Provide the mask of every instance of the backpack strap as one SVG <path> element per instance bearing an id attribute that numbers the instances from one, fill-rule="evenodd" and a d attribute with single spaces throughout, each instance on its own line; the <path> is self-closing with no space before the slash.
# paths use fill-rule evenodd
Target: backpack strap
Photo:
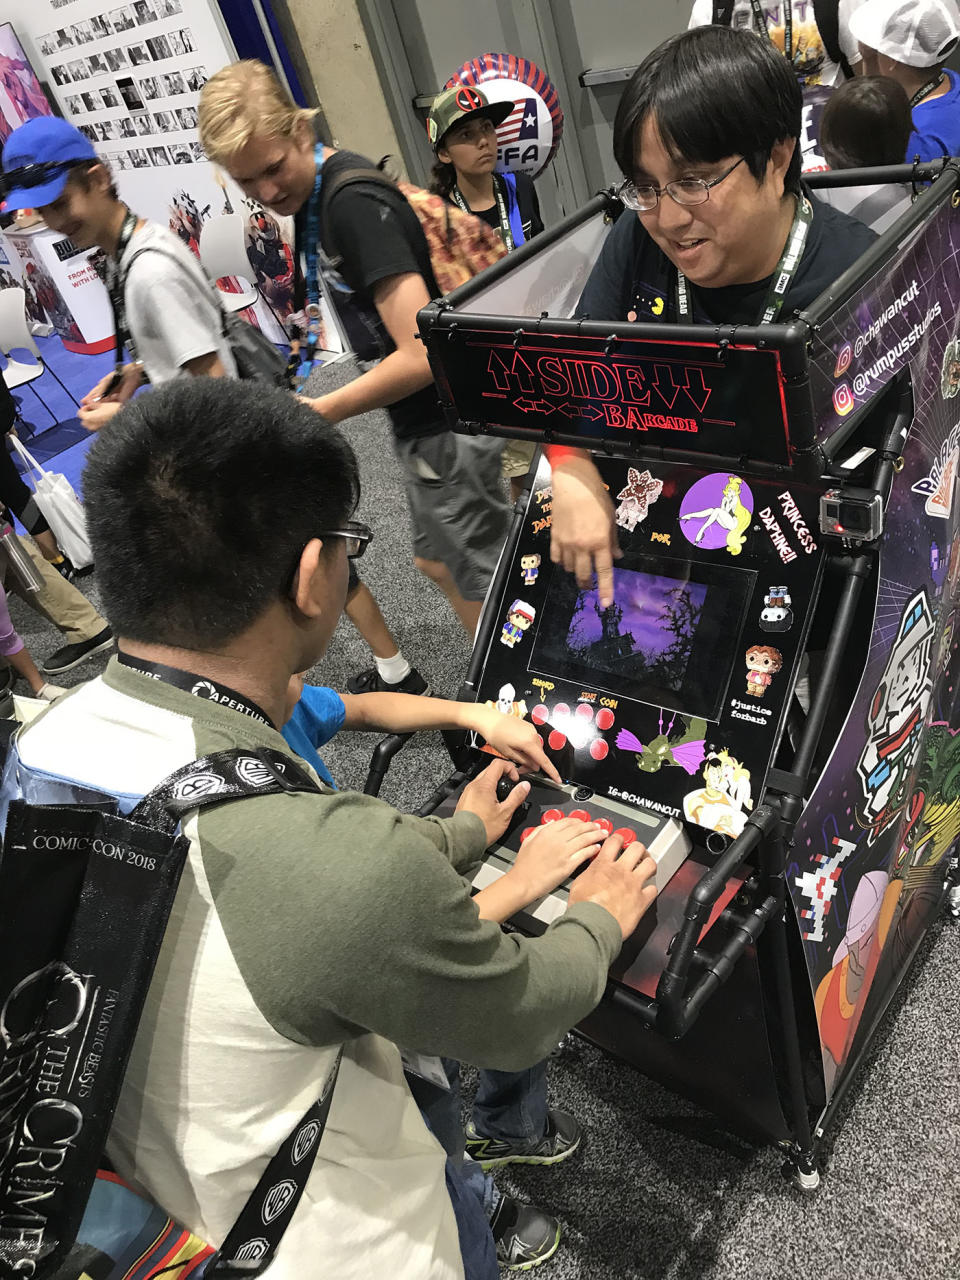
<path id="1" fill-rule="evenodd" d="M 271 748 L 262 747 L 257 749 L 235 748 L 201 757 L 172 773 L 139 802 L 130 815 L 130 820 L 156 829 L 167 835 L 173 835 L 182 819 L 188 812 L 254 795 L 277 794 L 283 792 L 320 792 L 321 788 L 289 755 Z"/>
<path id="2" fill-rule="evenodd" d="M 126 284 L 131 269 L 137 258 L 149 253 L 159 254 L 177 265 L 202 291 L 211 292 L 221 321 L 221 335 L 228 346 L 231 346 L 228 324 L 228 318 L 215 284 L 208 279 L 199 263 L 197 274 L 178 256 L 160 245 L 146 245 L 136 250 L 131 256 L 119 280 L 119 286 L 125 297 Z M 117 323 L 116 311 L 114 307 L 114 326 L 116 331 Z"/>
<path id="3" fill-rule="evenodd" d="M 839 12 L 839 0 L 814 0 L 814 14 L 817 27 L 825 49 L 830 58 L 839 65 L 846 79 L 852 78 L 854 74 L 840 41 Z"/>
<path id="4" fill-rule="evenodd" d="M 733 12 L 735 4 L 735 0 L 714 0 L 712 11 L 711 23 L 717 25 L 730 26 L 732 21 Z M 789 4 L 790 0 L 786 0 Z"/>
<path id="5" fill-rule="evenodd" d="M 322 187 L 320 216 L 321 242 L 330 250 L 336 249 L 330 226 L 329 212 L 334 196 L 349 185 L 362 184 L 375 188 L 370 193 L 390 208 L 395 207 L 394 203 L 377 195 L 376 187 L 383 192 L 389 191 L 396 198 L 410 206 L 404 194 L 393 180 L 377 168 L 365 168 L 355 167 L 338 173 Z M 415 212 L 411 208 L 420 234 L 415 249 L 419 269 L 427 284 L 431 297 L 439 297 L 442 291 L 437 284 L 430 259 L 427 241 Z M 342 257 L 338 250 L 329 254 L 338 268 Z M 449 240 L 449 212 L 447 218 L 447 232 Z"/>
<path id="6" fill-rule="evenodd" d="M 316 1100 L 274 1154 L 240 1212 L 206 1274 L 226 1277 L 259 1275 L 269 1267 L 305 1189 L 328 1118 L 343 1052 L 341 1048 Z M 255 749 L 235 748 L 201 757 L 169 775 L 138 804 L 129 817 L 172 835 L 181 819 L 190 811 L 226 803 L 249 796 L 301 792 L 321 793 L 320 785 L 287 754 L 263 747 Z"/>

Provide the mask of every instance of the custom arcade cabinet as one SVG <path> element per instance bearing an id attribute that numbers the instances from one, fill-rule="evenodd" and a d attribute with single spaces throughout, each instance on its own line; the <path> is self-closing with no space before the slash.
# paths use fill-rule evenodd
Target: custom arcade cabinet
<path id="1" fill-rule="evenodd" d="M 502 875 L 534 828 L 571 813 L 643 841 L 658 861 L 658 899 L 611 970 L 607 996 L 579 1029 L 590 1039 L 709 1108 L 741 1134 L 786 1145 L 793 1179 L 808 1189 L 818 1183 L 816 1145 L 868 1040 L 941 901 L 960 824 L 956 617 L 960 570 L 955 497 L 960 460 L 959 171 L 953 161 L 929 171 L 894 170 L 893 180 L 936 177 L 908 212 L 807 313 L 787 324 L 737 329 L 569 319 L 618 205 L 608 194 L 420 315 L 421 330 L 450 420 L 457 428 L 591 448 L 614 505 L 621 549 L 610 608 L 550 561 L 551 473 L 544 457 L 506 544 L 481 622 L 464 694 L 534 722 L 565 783 L 534 778 L 527 804 L 476 876 L 478 888 Z M 465 784 L 488 760 L 483 742 L 470 741 L 427 811 L 450 812 Z M 527 932 L 543 931 L 566 908 L 567 884 L 511 922 Z"/>

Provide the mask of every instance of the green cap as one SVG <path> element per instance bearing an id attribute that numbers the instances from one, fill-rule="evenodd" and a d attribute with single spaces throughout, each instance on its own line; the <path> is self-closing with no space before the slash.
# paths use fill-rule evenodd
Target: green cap
<path id="1" fill-rule="evenodd" d="M 427 121 L 427 133 L 433 147 L 438 146 L 449 129 L 464 118 L 480 117 L 490 119 L 496 127 L 513 111 L 515 103 L 509 101 L 491 103 L 484 92 L 478 86 L 457 85 L 438 94 L 430 110 Z"/>

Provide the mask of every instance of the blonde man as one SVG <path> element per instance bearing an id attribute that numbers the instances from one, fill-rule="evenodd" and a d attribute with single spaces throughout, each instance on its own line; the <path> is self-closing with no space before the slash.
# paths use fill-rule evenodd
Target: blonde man
<path id="1" fill-rule="evenodd" d="M 349 384 L 308 402 L 329 421 L 338 422 L 377 408 L 388 409 L 410 506 L 416 566 L 444 591 L 468 632 L 472 634 L 508 528 L 509 512 L 499 479 L 502 442 L 453 435 L 445 426 L 424 347 L 417 339 L 416 314 L 437 292 L 424 235 L 415 213 L 401 195 L 361 181 L 333 190 L 341 173 L 376 166 L 362 157 L 315 142 L 312 111 L 296 107 L 271 70 L 258 62 L 242 61 L 215 73 L 202 90 L 199 108 L 200 137 L 209 158 L 226 169 L 244 191 L 278 214 L 297 217 L 298 249 L 305 255 L 308 297 L 318 270 L 337 279 L 332 295 L 357 356 L 378 363 Z"/>

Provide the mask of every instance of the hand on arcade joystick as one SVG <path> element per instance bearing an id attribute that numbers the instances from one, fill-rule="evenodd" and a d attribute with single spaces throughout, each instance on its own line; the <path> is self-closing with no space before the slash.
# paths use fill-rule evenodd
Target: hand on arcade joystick
<path id="1" fill-rule="evenodd" d="M 456 807 L 457 811 L 473 812 L 484 823 L 488 845 L 497 842 L 517 818 L 521 818 L 530 806 L 527 798 L 530 788 L 529 782 L 518 782 L 519 775 L 514 765 L 504 760 L 495 760 L 463 789 Z"/>

